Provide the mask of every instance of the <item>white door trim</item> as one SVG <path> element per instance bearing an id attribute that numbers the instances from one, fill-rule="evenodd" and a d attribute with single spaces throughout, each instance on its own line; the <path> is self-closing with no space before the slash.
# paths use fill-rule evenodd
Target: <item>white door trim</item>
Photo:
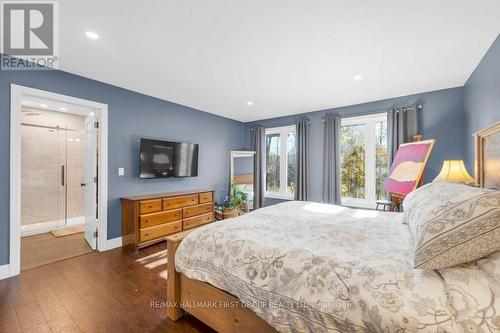
<path id="1" fill-rule="evenodd" d="M 10 271 L 9 264 L 4 265 L 0 266 L 0 280 L 8 278 L 10 275 Z"/>
<path id="2" fill-rule="evenodd" d="M 97 226 L 99 231 L 97 245 L 99 251 L 105 251 L 107 247 L 107 213 L 108 191 L 108 105 L 100 103 L 18 85 L 11 84 L 11 110 L 10 115 L 11 119 L 10 128 L 10 243 L 9 264 L 10 276 L 14 276 L 20 274 L 20 237 L 21 215 L 21 105 L 23 97 L 39 98 L 49 100 L 80 106 L 92 108 L 98 114 L 99 124 L 99 158 L 98 162 L 99 174 L 98 173 L 99 182 L 98 186 L 99 196 L 98 208 L 99 212 L 99 218 L 97 222 Z M 64 112 L 73 113 L 69 110 Z M 72 112 L 80 114 L 80 112 Z"/>

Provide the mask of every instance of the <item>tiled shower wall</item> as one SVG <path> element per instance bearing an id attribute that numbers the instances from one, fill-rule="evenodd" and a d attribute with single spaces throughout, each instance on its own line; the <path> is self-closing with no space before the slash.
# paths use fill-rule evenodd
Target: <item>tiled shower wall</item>
<path id="1" fill-rule="evenodd" d="M 81 116 L 51 111 L 23 108 L 22 126 L 22 143 L 21 222 L 22 226 L 37 223 L 60 221 L 60 225 L 65 223 L 65 219 L 84 216 L 84 189 L 80 184 L 84 181 L 85 127 L 85 118 Z M 64 186 L 62 182 L 62 168 L 63 164 L 65 169 Z M 59 126 L 59 130 L 52 128 Z"/>

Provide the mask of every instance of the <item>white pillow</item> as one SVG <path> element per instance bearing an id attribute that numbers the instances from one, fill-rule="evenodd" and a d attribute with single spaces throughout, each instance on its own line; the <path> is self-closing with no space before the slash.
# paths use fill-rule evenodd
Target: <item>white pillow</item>
<path id="1" fill-rule="evenodd" d="M 478 259 L 500 250 L 500 191 L 478 188 L 462 184 L 438 182 L 427 184 L 416 190 L 406 197 L 403 203 L 404 211 L 404 219 L 408 226 L 413 239 L 414 268 L 421 268 L 436 269 L 453 266 Z"/>

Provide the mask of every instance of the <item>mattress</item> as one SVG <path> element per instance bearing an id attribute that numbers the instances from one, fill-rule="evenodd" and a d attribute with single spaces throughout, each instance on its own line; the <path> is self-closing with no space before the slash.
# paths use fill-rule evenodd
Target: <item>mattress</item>
<path id="1" fill-rule="evenodd" d="M 190 278 L 206 282 L 235 296 L 280 332 L 475 332 L 500 330 L 500 286 L 500 255 L 496 254 L 481 261 L 438 271 L 412 268 L 408 226 L 402 223 L 403 213 L 397 213 L 351 209 L 339 206 L 307 202 L 292 201 L 256 210 L 240 217 L 211 224 L 195 230 L 181 242 L 175 256 L 175 269 Z"/>

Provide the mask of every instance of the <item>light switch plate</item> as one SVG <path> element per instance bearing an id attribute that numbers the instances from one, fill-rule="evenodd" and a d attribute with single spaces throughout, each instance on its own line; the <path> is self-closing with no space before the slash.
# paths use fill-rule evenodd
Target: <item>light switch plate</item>
<path id="1" fill-rule="evenodd" d="M 124 169 L 125 168 L 122 167 L 118 168 L 118 176 L 124 176 Z"/>

